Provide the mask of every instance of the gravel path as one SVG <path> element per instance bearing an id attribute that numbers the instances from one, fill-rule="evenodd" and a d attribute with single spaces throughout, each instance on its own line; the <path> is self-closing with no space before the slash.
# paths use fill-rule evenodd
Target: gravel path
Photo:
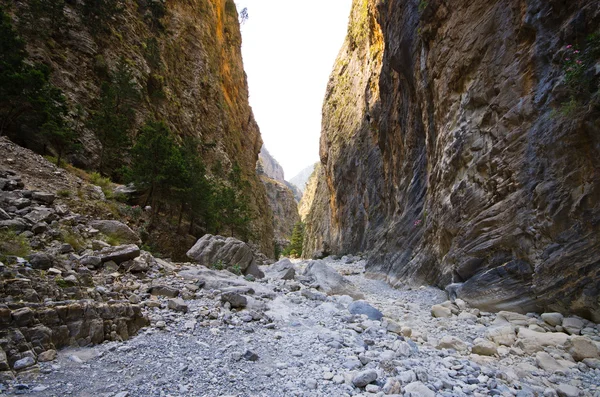
<path id="1" fill-rule="evenodd" d="M 383 281 L 363 277 L 363 260 L 345 258 L 327 263 L 349 279 L 365 296 L 365 301 L 385 315 L 383 321 L 371 320 L 364 316 L 351 314 L 347 308 L 353 299 L 347 296 L 327 296 L 296 281 L 274 281 L 248 284 L 255 287 L 255 294 L 247 294 L 249 302 L 245 310 L 238 311 L 223 307 L 219 291 L 203 289 L 196 293 L 195 299 L 186 301 L 187 313 L 167 309 L 165 299 L 160 307 L 146 308 L 153 325 L 125 343 L 110 342 L 95 347 L 60 351 L 57 361 L 41 364 L 39 376 L 19 380 L 7 395 L 26 394 L 41 396 L 119 397 L 200 396 L 376 396 L 393 395 L 416 396 L 459 396 L 468 395 L 543 396 L 570 395 L 600 396 L 600 371 L 580 362 L 562 370 L 547 372 L 536 365 L 536 357 L 513 347 L 499 347 L 495 357 L 469 354 L 477 338 L 484 338 L 497 316 L 464 307 L 450 318 L 434 318 L 431 314 L 431 306 L 446 301 L 445 293 L 434 288 L 392 289 Z M 437 348 L 442 338 L 454 335 L 467 349 L 461 352 L 460 343 L 449 349 Z M 304 262 L 295 264 L 301 270 Z"/>

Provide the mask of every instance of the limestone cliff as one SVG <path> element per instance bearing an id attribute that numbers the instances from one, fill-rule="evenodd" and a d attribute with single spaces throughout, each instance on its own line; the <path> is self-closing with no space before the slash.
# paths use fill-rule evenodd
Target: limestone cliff
<path id="1" fill-rule="evenodd" d="M 507 308 L 524 312 L 545 309 L 574 312 L 597 321 L 600 317 L 600 240 L 597 232 L 600 219 L 600 115 L 598 92 L 600 47 L 597 33 L 600 22 L 600 10 L 594 0 L 568 2 L 531 0 L 457 1 L 395 1 L 355 0 L 346 40 L 336 62 L 325 96 L 320 153 L 323 168 L 308 221 L 305 251 L 307 256 L 327 244 L 333 253 L 370 252 L 368 271 L 385 276 L 390 283 L 423 282 L 445 287 L 453 282 L 462 283 L 459 294 L 472 304 L 491 310 Z"/>
<path id="2" fill-rule="evenodd" d="M 141 100 L 134 105 L 136 126 L 151 118 L 163 119 L 178 137 L 197 137 L 202 143 L 202 157 L 208 168 L 219 162 L 227 171 L 236 161 L 240 165 L 244 178 L 250 182 L 247 191 L 254 218 L 252 229 L 263 252 L 273 252 L 272 220 L 264 188 L 255 172 L 255 166 L 262 142 L 259 130 L 248 102 L 248 89 L 241 56 L 241 38 L 236 7 L 233 0 L 132 0 L 36 2 L 25 0 L 17 2 L 4 2 L 19 32 L 26 40 L 30 60 L 50 65 L 52 82 L 64 92 L 72 112 L 73 123 L 81 135 L 82 153 L 69 156 L 71 161 L 82 167 L 96 168 L 102 148 L 99 141 L 88 127 L 91 115 L 97 106 L 102 84 L 120 63 L 125 63 L 133 76 L 133 82 L 141 94 Z M 18 142 L 31 148 L 33 142 Z"/>
<path id="3" fill-rule="evenodd" d="M 263 145 L 257 165 L 257 172 L 266 189 L 269 206 L 273 214 L 273 224 L 275 243 L 281 248 L 288 245 L 295 224 L 300 221 L 298 210 L 298 205 L 294 193 L 291 189 L 289 183 L 285 181 L 283 169 L 279 163 L 271 156 L 267 149 Z"/>

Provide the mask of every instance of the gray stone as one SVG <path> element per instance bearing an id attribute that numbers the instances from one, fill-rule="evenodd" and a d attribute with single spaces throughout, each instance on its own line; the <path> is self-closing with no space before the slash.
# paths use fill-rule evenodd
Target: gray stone
<path id="1" fill-rule="evenodd" d="M 590 339 L 586 337 L 580 336 L 571 336 L 565 343 L 565 347 L 568 353 L 577 361 L 581 361 L 588 358 L 595 359 L 600 358 L 599 350 L 597 345 Z"/>
<path id="2" fill-rule="evenodd" d="M 352 283 L 342 276 L 329 266 L 322 260 L 314 260 L 309 262 L 305 269 L 303 276 L 312 280 L 313 286 L 322 291 L 328 295 L 348 295 L 356 299 L 364 299 L 364 295 L 356 289 L 356 288 Z"/>
<path id="3" fill-rule="evenodd" d="M 180 298 L 176 298 L 174 299 L 169 299 L 167 305 L 169 309 L 180 312 L 187 313 L 188 309 L 188 305 Z"/>
<path id="4" fill-rule="evenodd" d="M 34 253 L 29 256 L 29 261 L 34 269 L 43 270 L 47 270 L 52 267 L 53 262 L 53 258 L 49 254 L 43 253 Z"/>
<path id="5" fill-rule="evenodd" d="M 374 320 L 380 320 L 383 318 L 383 314 L 378 310 L 366 302 L 361 300 L 357 301 L 353 301 L 348 307 L 348 311 L 352 314 L 366 315 L 369 319 Z"/>
<path id="6" fill-rule="evenodd" d="M 248 361 L 258 361 L 259 357 L 257 354 L 249 350 L 248 350 L 243 354 L 243 358 Z"/>
<path id="7" fill-rule="evenodd" d="M 568 384 L 562 383 L 560 384 L 559 384 L 556 390 L 559 396 L 562 397 L 578 397 L 580 394 L 580 390 L 576 387 Z"/>
<path id="8" fill-rule="evenodd" d="M 536 358 L 536 363 L 540 368 L 550 372 L 559 371 L 566 369 L 562 365 L 551 356 L 547 353 L 541 351 L 536 353 L 535 360 Z"/>
<path id="9" fill-rule="evenodd" d="M 453 349 L 459 352 L 465 352 L 468 350 L 467 346 L 463 341 L 456 337 L 451 335 L 445 335 L 439 342 L 436 347 L 439 349 Z"/>
<path id="10" fill-rule="evenodd" d="M 472 353 L 487 356 L 493 356 L 497 354 L 497 347 L 495 343 L 482 338 L 478 338 L 473 341 Z"/>
<path id="11" fill-rule="evenodd" d="M 435 392 L 429 389 L 426 385 L 419 381 L 410 383 L 404 387 L 404 397 L 435 397 Z"/>
<path id="12" fill-rule="evenodd" d="M 50 223 L 55 217 L 55 213 L 53 209 L 41 207 L 38 207 L 23 217 L 31 223 L 36 224 L 42 222 Z"/>
<path id="13" fill-rule="evenodd" d="M 41 223 L 36 223 L 31 229 L 32 232 L 37 235 L 43 233 L 48 230 L 48 225 L 44 222 L 39 222 Z"/>
<path id="14" fill-rule="evenodd" d="M 36 364 L 34 358 L 30 357 L 26 357 L 16 361 L 13 366 L 14 370 L 18 371 L 32 366 Z"/>
<path id="15" fill-rule="evenodd" d="M 141 241 L 138 235 L 128 226 L 121 222 L 114 220 L 95 220 L 90 223 L 91 227 L 98 230 L 105 235 L 109 237 L 113 238 L 117 240 L 122 244 L 140 244 Z"/>
<path id="16" fill-rule="evenodd" d="M 89 268 L 96 269 L 102 266 L 102 258 L 98 256 L 89 256 L 87 255 L 80 258 L 80 263 L 85 266 Z"/>
<path id="17" fill-rule="evenodd" d="M 148 291 L 151 295 L 160 296 L 164 296 L 168 297 L 173 298 L 177 297 L 179 294 L 179 290 L 173 287 L 164 285 L 158 285 L 151 287 Z"/>
<path id="18" fill-rule="evenodd" d="M 452 313 L 450 309 L 446 307 L 439 305 L 433 305 L 431 308 L 431 314 L 433 317 L 440 318 L 447 318 L 452 317 Z"/>
<path id="19" fill-rule="evenodd" d="M 375 379 L 376 381 L 378 376 L 376 371 L 372 369 L 362 371 L 357 374 L 352 378 L 352 382 L 355 386 L 360 388 L 364 387 L 368 384 L 375 381 Z"/>
<path id="20" fill-rule="evenodd" d="M 266 271 L 269 277 L 276 280 L 293 280 L 295 276 L 295 271 L 293 263 L 287 258 L 284 258 L 279 261 L 268 267 Z"/>
<path id="21" fill-rule="evenodd" d="M 251 249 L 246 243 L 231 237 L 227 238 L 208 234 L 198 240 L 192 248 L 188 251 L 186 255 L 193 260 L 206 267 L 212 267 L 215 263 L 222 262 L 227 267 L 239 266 L 244 275 L 246 270 L 254 261 L 254 255 Z"/>
<path id="22" fill-rule="evenodd" d="M 562 325 L 563 318 L 564 318 L 562 314 L 560 313 L 543 313 L 542 315 L 541 313 L 541 318 L 548 324 L 552 326 Z"/>
<path id="23" fill-rule="evenodd" d="M 11 218 L 9 214 L 1 208 L 0 209 L 0 221 L 6 220 L 10 220 Z"/>
<path id="24" fill-rule="evenodd" d="M 32 192 L 32 196 L 33 200 L 44 203 L 48 205 L 50 205 L 54 202 L 55 198 L 56 198 L 54 194 L 46 192 L 39 192 L 35 191 L 37 192 Z"/>
<path id="25" fill-rule="evenodd" d="M 119 264 L 128 260 L 132 260 L 140 255 L 140 250 L 138 246 L 133 244 L 128 245 L 124 245 L 102 249 L 98 255 L 101 259 L 103 263 L 110 261 L 112 261 Z"/>
<path id="26" fill-rule="evenodd" d="M 580 319 L 573 317 L 563 318 L 562 326 L 566 332 L 572 335 L 579 335 L 584 325 L 582 321 Z"/>
<path id="27" fill-rule="evenodd" d="M 242 308 L 246 307 L 248 303 L 247 298 L 240 294 L 236 292 L 225 292 L 221 294 L 221 302 L 224 303 L 228 303 L 230 304 L 232 308 Z"/>

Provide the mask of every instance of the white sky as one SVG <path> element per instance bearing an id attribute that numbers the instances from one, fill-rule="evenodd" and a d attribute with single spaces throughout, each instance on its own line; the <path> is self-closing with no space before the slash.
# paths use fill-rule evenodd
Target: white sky
<path id="1" fill-rule="evenodd" d="M 283 166 L 286 179 L 290 179 L 303 169 L 319 160 L 319 141 L 321 126 L 321 109 L 327 83 L 337 55 L 346 34 L 348 18 L 350 12 L 351 0 L 305 0 L 300 2 L 281 0 L 235 0 L 239 11 L 247 6 L 249 18 L 242 26 L 244 67 L 248 77 L 250 101 L 265 144 L 272 156 Z"/>

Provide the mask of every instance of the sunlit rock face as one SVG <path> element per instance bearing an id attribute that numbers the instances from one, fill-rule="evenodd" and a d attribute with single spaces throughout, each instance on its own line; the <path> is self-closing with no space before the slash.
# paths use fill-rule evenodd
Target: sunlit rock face
<path id="1" fill-rule="evenodd" d="M 599 322 L 600 316 L 600 116 L 597 92 L 600 69 L 597 49 L 585 39 L 600 27 L 600 10 L 594 0 L 572 3 L 556 1 L 387 1 L 355 0 L 346 40 L 336 62 L 325 96 L 320 150 L 322 170 L 308 220 L 305 256 L 327 247 L 334 254 L 369 252 L 368 271 L 397 286 L 405 282 L 430 283 L 443 287 L 458 282 L 458 295 L 488 310 L 508 309 L 522 312 L 545 309 L 574 312 Z M 586 82 L 574 87 L 567 78 L 566 58 L 575 56 L 573 48 L 580 48 Z M 574 94 L 575 102 L 564 106 Z"/>
<path id="2" fill-rule="evenodd" d="M 273 215 L 273 226 L 275 242 L 280 248 L 288 245 L 295 224 L 300 221 L 300 217 L 298 213 L 298 204 L 294 193 L 291 189 L 291 185 L 285 181 L 283 168 L 270 154 L 267 149 L 263 146 L 259 155 L 259 160 L 257 164 L 257 173 L 266 189 L 268 203 Z"/>
<path id="3" fill-rule="evenodd" d="M 218 162 L 227 172 L 235 162 L 241 167 L 243 176 L 249 183 L 245 193 L 249 197 L 253 215 L 252 234 L 263 252 L 273 253 L 273 234 L 272 219 L 264 187 L 255 171 L 258 154 L 262 146 L 261 135 L 248 101 L 248 88 L 241 55 L 241 37 L 237 11 L 233 0 L 200 0 L 134 1 L 118 2 L 124 6 L 120 12 L 103 16 L 101 28 L 94 29 L 85 14 L 84 2 L 66 1 L 64 7 L 64 18 L 58 31 L 46 38 L 42 34 L 42 26 L 49 20 L 47 15 L 40 15 L 39 29 L 27 28 L 24 11 L 35 5 L 33 0 L 25 0 L 5 7 L 14 18 L 15 25 L 26 42 L 31 61 L 42 62 L 50 66 L 52 82 L 64 92 L 71 109 L 78 109 L 73 118 L 81 135 L 81 154 L 72 156 L 70 160 L 81 167 L 94 168 L 98 164 L 101 145 L 88 126 L 90 115 L 96 108 L 101 86 L 109 70 L 113 70 L 120 60 L 124 60 L 131 72 L 142 99 L 135 105 L 136 123 L 134 130 L 145 121 L 155 118 L 163 120 L 178 137 L 193 136 L 202 141 L 202 151 L 198 153 L 209 170 Z M 149 4 L 164 5 L 164 14 L 158 19 L 153 19 Z M 29 142 L 17 142 L 25 146 Z"/>

